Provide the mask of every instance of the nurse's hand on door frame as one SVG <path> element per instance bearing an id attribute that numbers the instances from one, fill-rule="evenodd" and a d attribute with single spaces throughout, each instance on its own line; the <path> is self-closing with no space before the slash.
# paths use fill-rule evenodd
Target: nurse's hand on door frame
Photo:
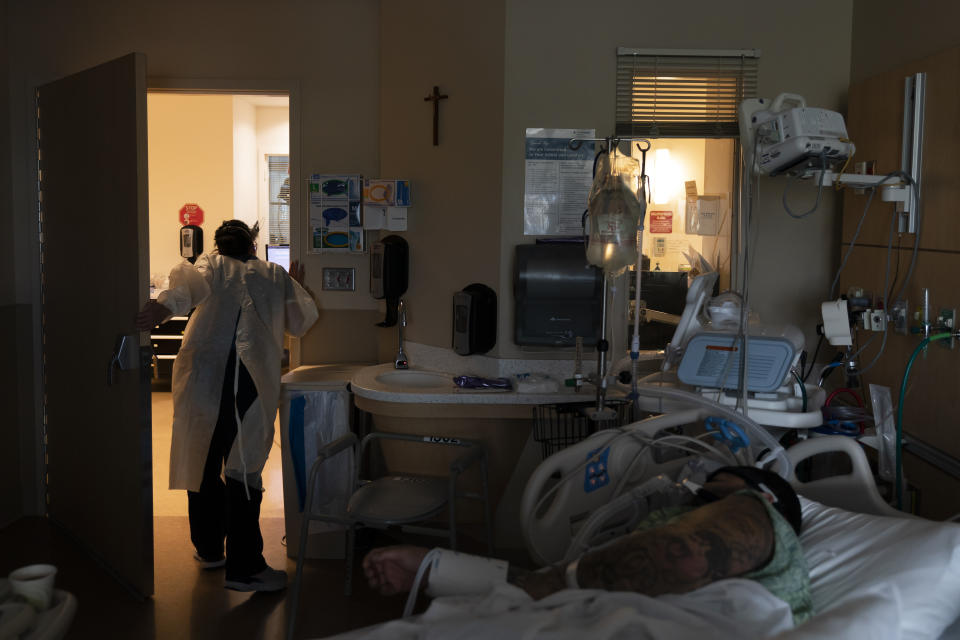
<path id="1" fill-rule="evenodd" d="M 149 330 L 172 315 L 171 309 L 151 298 L 143 307 L 135 317 L 135 324 L 137 329 L 142 330 Z"/>
<path id="2" fill-rule="evenodd" d="M 289 275 L 299 284 L 305 288 L 305 267 L 299 260 L 294 260 L 290 264 Z"/>

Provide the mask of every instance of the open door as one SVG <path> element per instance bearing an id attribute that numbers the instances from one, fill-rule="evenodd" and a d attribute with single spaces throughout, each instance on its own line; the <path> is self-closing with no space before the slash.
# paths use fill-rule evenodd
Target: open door
<path id="1" fill-rule="evenodd" d="M 43 86 L 37 89 L 40 187 L 44 378 L 48 513 L 51 519 L 69 531 L 124 584 L 145 598 L 154 593 L 149 340 L 134 328 L 134 315 L 148 296 L 146 63 L 143 54 L 132 54 Z"/>

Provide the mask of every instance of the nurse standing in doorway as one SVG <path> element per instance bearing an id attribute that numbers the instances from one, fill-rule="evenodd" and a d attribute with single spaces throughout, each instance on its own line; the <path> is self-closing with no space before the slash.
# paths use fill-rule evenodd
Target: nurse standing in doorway
<path id="1" fill-rule="evenodd" d="M 225 587 L 243 591 L 274 591 L 286 587 L 286 572 L 267 567 L 259 524 L 262 483 L 261 474 L 272 444 L 279 396 L 284 331 L 299 338 L 314 324 L 319 314 L 311 295 L 303 288 L 304 268 L 293 261 L 289 276 L 281 267 L 255 257 L 255 234 L 242 220 L 225 221 L 215 233 L 216 250 L 199 256 L 194 266 L 184 260 L 170 272 L 170 288 L 146 304 L 137 316 L 137 327 L 143 331 L 176 315 L 186 315 L 193 309 L 173 370 L 172 389 L 174 407 L 169 489 L 187 489 L 191 538 L 196 550 L 195 557 L 204 569 L 225 566 Z"/>

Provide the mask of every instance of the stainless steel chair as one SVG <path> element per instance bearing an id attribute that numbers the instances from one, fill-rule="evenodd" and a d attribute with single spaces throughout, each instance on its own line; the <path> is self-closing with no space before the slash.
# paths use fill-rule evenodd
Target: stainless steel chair
<path id="1" fill-rule="evenodd" d="M 456 438 L 373 432 L 364 437 L 357 447 L 357 436 L 351 433 L 319 448 L 317 457 L 308 475 L 307 496 L 302 516 L 290 615 L 288 622 L 288 638 L 293 640 L 310 522 L 315 520 L 343 525 L 346 529 L 346 570 L 344 594 L 351 595 L 356 530 L 364 527 L 384 529 L 392 526 L 414 533 L 447 537 L 450 549 L 456 549 L 457 541 L 456 522 L 456 505 L 458 497 L 482 501 L 488 553 L 493 553 L 492 523 L 489 506 L 486 451 L 479 443 Z M 446 477 L 410 474 L 391 474 L 371 479 L 363 479 L 363 464 L 368 448 L 374 441 L 403 441 L 425 446 L 460 447 L 466 450 L 451 462 Z M 337 513 L 312 511 L 318 475 L 324 463 L 338 455 L 351 455 L 350 475 L 354 478 L 352 492 L 345 511 Z M 466 470 L 475 464 L 479 465 L 481 484 L 480 493 L 458 490 L 458 481 Z M 446 528 L 426 524 L 445 509 L 448 513 Z"/>

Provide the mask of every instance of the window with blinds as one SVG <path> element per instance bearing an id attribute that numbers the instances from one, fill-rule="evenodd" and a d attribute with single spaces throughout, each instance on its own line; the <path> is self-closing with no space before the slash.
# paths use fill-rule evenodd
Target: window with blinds
<path id="1" fill-rule="evenodd" d="M 269 245 L 290 245 L 290 194 L 289 157 L 285 155 L 269 155 L 266 157 L 268 168 L 268 181 L 269 207 L 268 211 L 269 229 Z"/>
<path id="2" fill-rule="evenodd" d="M 756 97 L 759 56 L 759 50 L 710 51 L 654 50 L 619 48 L 617 52 L 616 107 L 616 136 L 713 138 L 738 136 L 737 107 L 743 99 Z"/>

